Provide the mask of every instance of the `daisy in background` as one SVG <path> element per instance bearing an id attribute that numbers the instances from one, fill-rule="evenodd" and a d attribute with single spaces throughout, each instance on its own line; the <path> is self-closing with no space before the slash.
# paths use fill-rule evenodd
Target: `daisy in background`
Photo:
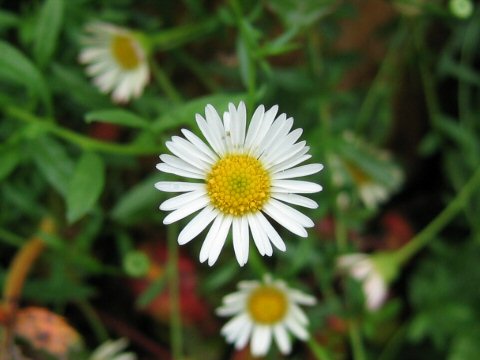
<path id="1" fill-rule="evenodd" d="M 89 35 L 84 41 L 84 47 L 79 56 L 80 62 L 88 65 L 86 69 L 87 74 L 92 77 L 95 85 L 104 93 L 112 93 L 112 97 L 115 102 L 121 103 L 128 102 L 131 98 L 135 98 L 140 96 L 149 79 L 149 69 L 147 61 L 147 51 L 138 34 L 128 29 L 118 27 L 107 23 L 97 22 L 86 25 L 86 31 Z"/>
<path id="2" fill-rule="evenodd" d="M 268 353 L 273 337 L 282 354 L 289 354 L 291 350 L 291 342 L 289 333 L 302 340 L 307 340 L 309 336 L 307 331 L 308 319 L 299 305 L 313 306 L 316 302 L 315 298 L 298 290 L 289 288 L 283 280 L 274 280 L 267 274 L 262 281 L 243 281 L 238 284 L 239 291 L 228 295 L 224 297 L 222 306 L 217 309 L 217 314 L 221 316 L 233 316 L 233 318 L 224 325 L 221 332 L 225 337 L 227 342 L 233 344 L 237 350 L 243 349 L 251 338 L 250 348 L 253 356 L 262 356 Z"/>
<path id="3" fill-rule="evenodd" d="M 200 211 L 179 234 L 178 241 L 180 245 L 186 244 L 199 234 L 213 221 L 200 250 L 200 261 L 213 265 L 221 252 L 228 234 L 232 228 L 234 250 L 238 263 L 242 266 L 248 261 L 250 232 L 260 255 L 272 256 L 273 246 L 284 252 L 286 245 L 265 214 L 298 236 L 307 237 L 306 229 L 314 225 L 311 219 L 289 205 L 295 205 L 313 209 L 318 206 L 316 202 L 300 194 L 320 192 L 323 188 L 316 183 L 292 179 L 317 173 L 324 167 L 320 164 L 298 165 L 310 158 L 305 141 L 297 142 L 302 133 L 301 129 L 291 130 L 294 120 L 283 114 L 277 116 L 278 105 L 268 110 L 262 105 L 257 108 L 248 127 L 245 104 L 241 102 L 237 108 L 229 103 L 228 111 L 223 114 L 223 121 L 212 105 L 206 105 L 205 118 L 197 113 L 196 121 L 208 144 L 188 130 L 182 129 L 183 137 L 175 136 L 165 145 L 174 155 L 164 154 L 160 156 L 162 162 L 156 166 L 160 171 L 194 179 L 194 182 L 182 182 L 164 181 L 154 184 L 160 191 L 184 193 L 165 201 L 160 206 L 160 210 L 171 211 L 164 219 L 164 224 L 170 224 Z"/>
<path id="4" fill-rule="evenodd" d="M 349 274 L 353 278 L 361 282 L 363 291 L 366 301 L 366 307 L 371 311 L 378 310 L 384 303 L 387 298 L 388 292 L 388 284 L 394 281 L 397 276 L 400 269 L 400 264 L 395 252 L 379 252 L 374 254 L 355 253 L 339 256 L 337 260 L 337 267 L 339 271 Z"/>
<path id="5" fill-rule="evenodd" d="M 109 340 L 100 345 L 91 355 L 88 360 L 136 360 L 137 356 L 131 352 L 127 353 L 123 351 L 128 345 L 128 341 L 124 338 L 113 341 L 114 340 Z"/>
<path id="6" fill-rule="evenodd" d="M 333 181 L 337 187 L 352 186 L 360 199 L 367 208 L 374 209 L 389 199 L 390 196 L 399 188 L 403 181 L 403 172 L 393 161 L 389 153 L 363 141 L 362 139 L 347 131 L 337 145 L 337 151 L 328 155 L 328 160 L 333 176 Z M 348 199 L 338 199 L 344 203 Z M 343 197 L 347 193 L 341 192 Z"/>

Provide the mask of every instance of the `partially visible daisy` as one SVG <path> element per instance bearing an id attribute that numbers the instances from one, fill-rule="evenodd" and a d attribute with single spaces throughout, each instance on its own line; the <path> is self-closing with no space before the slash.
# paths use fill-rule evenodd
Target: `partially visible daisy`
<path id="1" fill-rule="evenodd" d="M 89 33 L 89 37 L 85 39 L 85 45 L 79 56 L 80 62 L 89 65 L 86 69 L 87 74 L 92 77 L 95 84 L 103 93 L 108 93 L 112 92 L 112 97 L 114 101 L 120 103 L 127 102 L 132 98 L 139 97 L 148 81 L 149 77 L 149 69 L 147 61 L 147 51 L 138 34 L 128 29 L 119 27 L 107 23 L 97 22 L 86 25 L 86 32 Z"/>
<path id="2" fill-rule="evenodd" d="M 273 337 L 282 354 L 289 354 L 291 350 L 291 341 L 289 333 L 302 340 L 307 340 L 309 336 L 307 331 L 308 319 L 299 305 L 313 305 L 317 302 L 314 297 L 295 289 L 289 288 L 283 280 L 274 280 L 268 275 L 261 281 L 243 281 L 238 284 L 239 291 L 228 295 L 224 297 L 222 306 L 217 309 L 217 314 L 221 316 L 233 316 L 233 318 L 224 325 L 221 332 L 225 337 L 227 342 L 233 344 L 237 350 L 243 349 L 251 338 L 250 348 L 253 356 L 262 356 L 268 353 Z"/>
<path id="3" fill-rule="evenodd" d="M 89 360 L 136 360 L 137 356 L 130 352 L 124 352 L 124 350 L 128 345 L 128 341 L 125 339 L 114 340 L 109 340 L 100 345 L 94 352 L 90 355 Z"/>
<path id="4" fill-rule="evenodd" d="M 374 256 L 361 253 L 357 253 L 353 254 L 343 255 L 337 259 L 337 266 L 340 270 L 348 273 L 353 278 L 361 282 L 363 291 L 366 301 L 366 307 L 372 311 L 379 309 L 383 304 L 387 298 L 388 290 L 387 279 L 376 262 Z"/>
<path id="5" fill-rule="evenodd" d="M 386 201 L 400 186 L 403 181 L 403 174 L 401 170 L 392 160 L 389 153 L 364 142 L 359 138 L 350 133 L 345 133 L 342 139 L 344 141 L 337 144 L 337 152 L 328 154 L 328 159 L 333 175 L 333 180 L 336 185 L 340 187 L 347 185 L 351 185 L 357 192 L 360 199 L 367 208 L 375 208 Z"/>
<path id="6" fill-rule="evenodd" d="M 323 188 L 316 183 L 291 179 L 318 173 L 324 166 L 319 164 L 298 165 L 310 158 L 305 141 L 296 142 L 302 133 L 301 129 L 291 130 L 294 120 L 283 114 L 277 116 L 278 105 L 268 110 L 262 105 L 257 108 L 248 127 L 245 104 L 241 102 L 237 109 L 232 103 L 221 119 L 214 107 L 208 104 L 205 110 L 205 118 L 197 113 L 196 121 L 208 145 L 189 130 L 182 129 L 183 137 L 174 136 L 165 146 L 175 155 L 166 154 L 159 156 L 162 162 L 156 166 L 161 171 L 197 180 L 197 182 L 180 182 L 164 181 L 154 184 L 160 191 L 185 193 L 163 202 L 160 206 L 160 210 L 173 211 L 164 218 L 164 224 L 173 223 L 195 212 L 200 211 L 179 234 L 178 242 L 182 245 L 190 241 L 204 230 L 213 221 L 200 251 L 200 262 L 208 261 L 210 266 L 216 262 L 231 227 L 233 235 L 233 246 L 238 263 L 242 266 L 248 261 L 250 231 L 260 255 L 272 256 L 273 250 L 272 245 L 285 252 L 285 243 L 267 218 L 264 213 L 296 235 L 303 237 L 307 236 L 306 228 L 313 227 L 313 220 L 289 205 L 291 204 L 313 209 L 318 206 L 316 202 L 300 194 L 320 192 Z"/>

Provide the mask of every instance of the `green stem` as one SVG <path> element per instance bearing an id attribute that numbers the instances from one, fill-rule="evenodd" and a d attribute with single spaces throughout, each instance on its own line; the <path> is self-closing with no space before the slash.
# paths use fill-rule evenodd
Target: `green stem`
<path id="1" fill-rule="evenodd" d="M 101 141 L 82 135 L 70 130 L 61 127 L 53 123 L 44 121 L 44 120 L 34 115 L 19 108 L 11 106 L 9 106 L 4 109 L 6 115 L 10 116 L 24 122 L 32 124 L 36 124 L 43 130 L 53 134 L 78 146 L 85 150 L 98 151 L 106 153 L 129 155 L 144 155 L 157 154 L 164 149 L 161 147 L 147 147 L 130 144 L 123 145 Z"/>
<path id="2" fill-rule="evenodd" d="M 203 36 L 216 29 L 219 24 L 218 20 L 215 16 L 202 22 L 195 24 L 190 24 L 163 31 L 149 36 L 150 45 L 154 48 L 161 50 L 168 50 L 182 45 Z"/>
<path id="3" fill-rule="evenodd" d="M 180 50 L 175 53 L 175 55 L 182 64 L 184 66 L 187 68 L 200 80 L 207 90 L 213 93 L 219 92 L 219 86 L 215 82 L 212 77 L 210 73 L 207 73 L 204 69 L 203 65 L 198 62 L 195 58 L 188 54 Z"/>
<path id="4" fill-rule="evenodd" d="M 384 97 L 384 92 L 385 78 L 392 73 L 393 67 L 398 60 L 398 51 L 399 45 L 405 37 L 406 33 L 405 26 L 400 23 L 399 29 L 391 41 L 386 55 L 377 74 L 374 79 L 360 108 L 355 123 L 355 128 L 357 132 L 363 132 L 371 119 L 376 107 L 379 96 Z"/>
<path id="5" fill-rule="evenodd" d="M 151 61 L 151 66 L 154 77 L 157 83 L 165 94 L 175 103 L 179 103 L 182 101 L 182 97 L 176 89 L 165 72 L 155 61 Z"/>
<path id="6" fill-rule="evenodd" d="M 87 301 L 81 301 L 76 303 L 88 322 L 95 336 L 99 343 L 101 343 L 109 339 L 109 336 L 107 331 L 103 325 L 100 319 L 92 307 Z"/>
<path id="7" fill-rule="evenodd" d="M 327 349 L 321 345 L 312 337 L 310 337 L 307 342 L 307 344 L 317 360 L 332 360 L 332 358 L 329 353 Z"/>
<path id="8" fill-rule="evenodd" d="M 254 251 L 250 251 L 249 258 L 252 268 L 259 278 L 262 279 L 264 275 L 270 272 L 263 262 L 258 252 L 257 252 L 255 248 Z"/>
<path id="9" fill-rule="evenodd" d="M 178 224 L 171 224 L 167 229 L 168 255 L 168 269 L 169 283 L 170 305 L 170 342 L 172 350 L 173 359 L 178 360 L 182 360 L 182 329 L 179 299 L 180 301 L 179 285 L 178 250 L 177 238 L 178 232 Z"/>
<path id="10" fill-rule="evenodd" d="M 464 207 L 474 192 L 480 188 L 480 167 L 479 167 L 453 200 L 449 204 L 438 216 L 419 233 L 406 245 L 395 253 L 400 264 L 404 264 L 433 239 Z"/>
<path id="11" fill-rule="evenodd" d="M 349 325 L 349 334 L 350 342 L 352 347 L 353 357 L 354 360 L 365 360 L 366 356 L 364 347 L 362 339 L 358 325 L 355 321 L 351 321 Z"/>

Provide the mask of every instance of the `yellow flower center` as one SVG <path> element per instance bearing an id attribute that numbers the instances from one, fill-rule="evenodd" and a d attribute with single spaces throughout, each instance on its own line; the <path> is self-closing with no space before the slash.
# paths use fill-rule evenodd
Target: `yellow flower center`
<path id="1" fill-rule="evenodd" d="M 276 323 L 282 320 L 286 315 L 288 304 L 285 294 L 277 288 L 270 286 L 262 286 L 252 292 L 248 301 L 248 310 L 253 320 L 258 323 L 268 325 Z"/>
<path id="2" fill-rule="evenodd" d="M 345 164 L 348 171 L 352 177 L 355 183 L 359 186 L 365 185 L 372 182 L 371 178 L 364 170 L 360 168 L 355 164 L 351 162 L 345 160 Z"/>
<path id="3" fill-rule="evenodd" d="M 113 37 L 111 44 L 111 50 L 115 59 L 120 66 L 121 67 L 126 70 L 131 70 L 137 67 L 140 63 L 142 59 L 139 53 L 138 45 L 136 41 L 131 36 L 122 34 L 118 34 Z"/>
<path id="4" fill-rule="evenodd" d="M 248 155 L 227 155 L 219 160 L 212 168 L 206 179 L 207 191 L 212 204 L 223 213 L 237 216 L 241 216 L 247 213 L 253 213 L 261 210 L 268 199 L 270 195 L 270 178 L 268 173 L 264 168 L 260 161 L 255 158 Z"/>

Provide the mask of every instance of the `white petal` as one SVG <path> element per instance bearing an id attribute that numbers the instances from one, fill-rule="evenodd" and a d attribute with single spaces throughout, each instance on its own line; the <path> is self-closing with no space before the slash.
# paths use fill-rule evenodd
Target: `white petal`
<path id="1" fill-rule="evenodd" d="M 215 238 L 223 221 L 224 217 L 222 213 L 219 213 L 208 232 L 206 237 L 202 245 L 200 252 L 199 258 L 202 263 L 206 261 L 207 260 L 209 255 L 210 249 Z"/>
<path id="2" fill-rule="evenodd" d="M 308 217 L 299 211 L 285 204 L 274 199 L 270 199 L 269 203 L 279 211 L 283 213 L 286 216 L 297 222 L 304 227 L 313 227 L 314 225 L 313 221 Z"/>
<path id="3" fill-rule="evenodd" d="M 208 156 L 209 159 L 210 157 L 211 163 L 215 162 L 218 158 L 218 156 L 203 142 L 200 138 L 190 131 L 186 129 L 182 129 L 181 131 L 188 140 L 189 141 L 204 154 Z"/>
<path id="4" fill-rule="evenodd" d="M 274 337 L 278 347 L 279 348 L 281 353 L 285 355 L 289 354 L 291 351 L 291 342 L 288 334 L 283 324 L 279 324 L 274 326 L 273 331 Z"/>
<path id="5" fill-rule="evenodd" d="M 263 105 L 260 105 L 255 111 L 253 115 L 250 123 L 248 129 L 245 142 L 245 149 L 248 150 L 250 149 L 253 141 L 260 126 L 262 119 L 263 121 L 264 113 L 265 109 Z"/>
<path id="6" fill-rule="evenodd" d="M 209 144 L 212 148 L 217 154 L 222 155 L 224 152 L 224 146 L 221 141 L 221 140 L 213 130 L 214 129 L 210 129 L 209 125 L 205 119 L 200 115 L 196 113 L 196 120 L 197 124 L 205 138 L 206 138 Z"/>
<path id="7" fill-rule="evenodd" d="M 302 151 L 297 152 L 297 154 L 291 154 L 293 155 L 289 158 L 279 163 L 275 164 L 268 169 L 272 172 L 276 172 L 292 168 L 293 167 L 311 158 L 311 155 L 307 154 L 306 156 L 306 154 L 309 150 L 309 146 L 307 146 L 300 150 Z"/>
<path id="8" fill-rule="evenodd" d="M 205 207 L 210 201 L 207 196 L 203 196 L 172 212 L 164 218 L 163 223 L 167 225 L 177 221 L 184 218 L 189 215 Z"/>
<path id="9" fill-rule="evenodd" d="M 270 204 L 271 201 L 264 205 L 264 212 L 272 218 L 278 223 L 293 233 L 301 237 L 307 237 L 308 235 L 307 231 L 297 222 L 293 220 L 280 211 L 275 207 Z"/>
<path id="10" fill-rule="evenodd" d="M 209 169 L 213 161 L 206 155 L 201 151 L 194 145 L 188 141 L 182 138 L 177 136 L 173 136 L 172 141 L 168 141 L 166 144 L 167 148 L 175 155 L 183 160 L 200 169 L 205 170 Z"/>
<path id="11" fill-rule="evenodd" d="M 235 116 L 232 117 L 232 133 L 233 145 L 236 150 L 242 148 L 244 144 L 246 131 L 246 108 L 244 102 L 242 101 L 235 112 Z M 232 114 L 232 111 L 229 112 Z M 230 110 L 230 104 L 229 107 Z"/>
<path id="12" fill-rule="evenodd" d="M 205 171 L 198 168 L 175 156 L 167 154 L 161 154 L 160 158 L 165 164 L 169 165 L 174 168 L 187 171 L 205 177 Z"/>
<path id="13" fill-rule="evenodd" d="M 262 143 L 261 150 L 258 155 L 262 155 L 265 152 L 270 152 L 270 149 L 274 147 L 277 142 L 287 136 L 287 135 L 293 124 L 293 118 L 286 119 L 286 114 L 281 114 L 274 122 L 270 128 L 265 136 L 264 140 Z"/>
<path id="14" fill-rule="evenodd" d="M 276 199 L 285 202 L 292 204 L 301 206 L 312 209 L 316 209 L 319 205 L 314 201 L 306 197 L 300 195 L 289 193 L 282 193 L 274 192 L 271 196 Z"/>
<path id="15" fill-rule="evenodd" d="M 243 265 L 244 263 L 245 265 L 248 260 L 249 254 L 249 229 L 248 222 L 247 218 L 245 216 L 241 217 L 241 227 L 240 225 L 241 235 L 243 239 L 244 239 L 242 243 L 243 248 L 242 252 L 243 256 Z"/>
<path id="16" fill-rule="evenodd" d="M 201 183 L 177 182 L 163 181 L 162 181 L 155 183 L 155 186 L 158 190 L 166 192 L 186 192 L 203 189 L 205 186 L 205 184 Z"/>
<path id="17" fill-rule="evenodd" d="M 221 150 L 220 154 L 224 154 L 226 150 L 225 137 L 225 129 L 219 115 L 216 110 L 212 105 L 208 104 L 205 109 L 205 117 L 211 131 L 220 145 L 220 150 Z"/>
<path id="18" fill-rule="evenodd" d="M 314 193 L 322 191 L 322 186 L 312 182 L 297 180 L 272 180 L 272 193 L 277 191 L 281 192 L 294 193 Z"/>
<path id="19" fill-rule="evenodd" d="M 304 312 L 300 309 L 300 307 L 294 304 L 292 304 L 290 309 L 291 313 L 291 314 L 301 325 L 306 326 L 308 323 L 309 322 L 307 317 Z"/>
<path id="20" fill-rule="evenodd" d="M 309 164 L 287 170 L 274 173 L 273 178 L 276 179 L 285 179 L 301 177 L 311 175 L 316 173 L 322 170 L 324 165 L 320 164 Z"/>
<path id="21" fill-rule="evenodd" d="M 204 179 L 204 176 L 182 169 L 177 168 L 169 165 L 165 163 L 160 163 L 155 167 L 159 170 L 167 173 L 171 173 L 179 176 L 197 179 Z"/>
<path id="22" fill-rule="evenodd" d="M 263 143 L 265 136 L 272 125 L 276 114 L 278 110 L 278 106 L 276 105 L 270 109 L 264 114 L 263 118 L 258 127 L 258 129 L 255 133 L 250 146 L 249 147 L 250 150 L 249 153 L 256 156 L 259 156 L 262 148 L 263 148 Z"/>
<path id="23" fill-rule="evenodd" d="M 235 343 L 235 348 L 238 350 L 243 349 L 246 345 L 250 337 L 253 327 L 253 326 L 252 322 L 246 322 L 243 326 L 240 332 L 238 333 L 236 342 Z"/>
<path id="24" fill-rule="evenodd" d="M 251 342 L 251 351 L 253 356 L 264 356 L 268 351 L 270 347 L 271 343 L 272 335 L 272 331 L 270 327 L 263 325 L 256 325 L 253 330 Z"/>
<path id="25" fill-rule="evenodd" d="M 275 247 L 281 251 L 285 251 L 286 250 L 286 246 L 284 242 L 278 233 L 264 216 L 263 214 L 259 212 L 256 215 L 261 227 L 265 230 L 268 237 Z"/>
<path id="26" fill-rule="evenodd" d="M 301 291 L 293 289 L 289 289 L 289 295 L 292 300 L 296 303 L 303 305 L 306 305 L 311 306 L 316 304 L 316 299 L 315 297 L 308 294 L 306 294 Z"/>
<path id="27" fill-rule="evenodd" d="M 306 145 L 306 141 L 301 141 L 293 145 L 287 142 L 279 142 L 274 149 L 268 149 L 268 152 L 264 152 L 261 158 L 262 161 L 267 164 L 276 164 L 280 163 L 293 156 L 298 152 L 302 151 Z M 296 130 L 289 135 L 298 135 L 298 131 L 297 133 Z"/>
<path id="28" fill-rule="evenodd" d="M 243 258 L 244 260 L 243 249 L 244 249 L 243 242 L 246 240 L 242 238 L 241 225 L 241 218 L 237 218 L 233 219 L 232 229 L 233 245 L 236 258 L 240 266 L 244 266 Z"/>
<path id="29" fill-rule="evenodd" d="M 258 222 L 256 216 L 258 214 L 248 214 L 248 220 L 249 224 L 255 244 L 256 244 L 257 248 L 262 256 L 266 255 L 271 257 L 273 250 L 266 234 L 263 229 Z"/>
<path id="30" fill-rule="evenodd" d="M 302 340 L 307 340 L 309 336 L 309 335 L 305 328 L 300 324 L 299 324 L 293 316 L 288 316 L 285 322 L 286 327 L 298 338 Z"/>
<path id="31" fill-rule="evenodd" d="M 170 211 L 175 210 L 206 194 L 206 189 L 201 189 L 179 195 L 169 199 L 163 202 L 160 206 L 160 210 L 166 211 Z"/>
<path id="32" fill-rule="evenodd" d="M 250 320 L 247 314 L 246 313 L 242 313 L 231 319 L 223 326 L 220 333 L 228 338 L 230 338 L 230 334 L 235 333 L 237 333 L 240 328 L 242 328 L 245 323 L 250 322 Z"/>
<path id="33" fill-rule="evenodd" d="M 232 216 L 225 216 L 221 224 L 214 240 L 211 245 L 208 258 L 208 265 L 211 266 L 215 263 L 223 247 L 231 225 L 233 218 Z"/>
<path id="34" fill-rule="evenodd" d="M 208 226 L 219 213 L 211 206 L 207 206 L 198 214 L 183 228 L 178 237 L 178 243 L 181 245 L 185 244 L 194 238 Z"/>

